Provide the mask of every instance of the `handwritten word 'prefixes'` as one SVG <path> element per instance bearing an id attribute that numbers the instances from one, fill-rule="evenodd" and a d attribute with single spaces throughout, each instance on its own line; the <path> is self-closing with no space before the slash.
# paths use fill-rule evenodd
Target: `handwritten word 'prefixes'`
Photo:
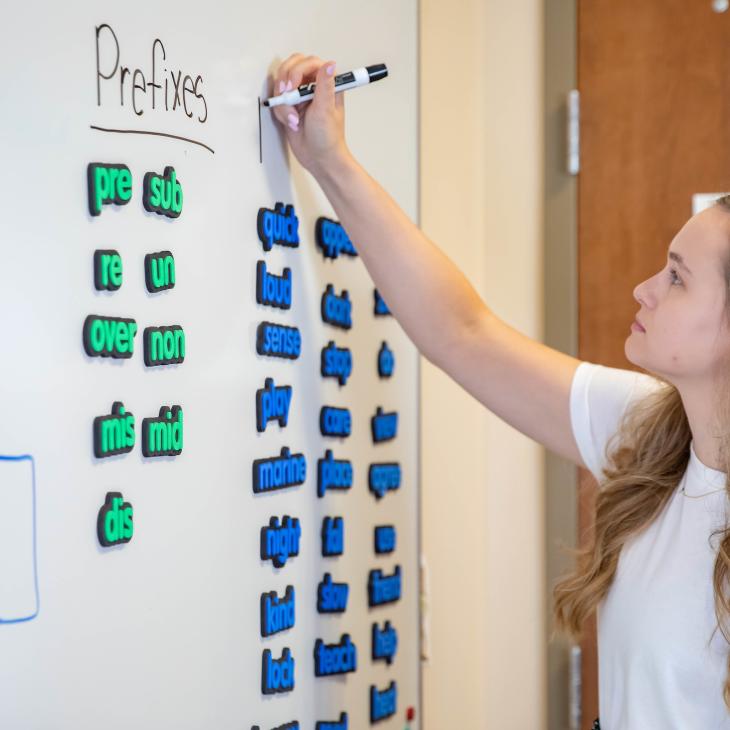
<path id="1" fill-rule="evenodd" d="M 93 259 L 94 265 L 94 285 L 97 290 L 117 291 L 121 286 L 122 282 L 122 260 L 117 250 L 99 250 L 95 251 Z"/>
<path id="2" fill-rule="evenodd" d="M 327 490 L 347 490 L 352 487 L 353 479 L 353 468 L 350 460 L 338 460 L 334 459 L 332 450 L 327 449 L 324 458 L 318 460 L 318 482 L 317 491 L 318 497 L 323 497 Z"/>
<path id="3" fill-rule="evenodd" d="M 316 677 L 340 675 L 357 671 L 357 647 L 352 641 L 348 633 L 342 635 L 339 643 L 331 644 L 325 644 L 322 639 L 317 639 L 314 648 L 314 669 Z"/>
<path id="4" fill-rule="evenodd" d="M 161 252 L 146 254 L 144 260 L 144 268 L 146 288 L 150 293 L 154 293 L 175 287 L 175 263 L 173 255 L 170 251 L 161 251 Z"/>
<path id="5" fill-rule="evenodd" d="M 392 376 L 395 364 L 395 358 L 393 353 L 384 340 L 378 354 L 378 373 L 380 378 L 388 378 Z"/>
<path id="6" fill-rule="evenodd" d="M 253 462 L 253 493 L 267 492 L 303 484 L 306 478 L 306 459 L 302 453 L 291 454 L 288 447 L 282 447 L 280 456 L 268 458 L 258 459 Z"/>
<path id="7" fill-rule="evenodd" d="M 327 516 L 323 518 L 321 534 L 322 545 L 321 550 L 322 555 L 326 557 L 337 556 L 342 555 L 344 550 L 344 521 L 341 516 L 333 517 Z"/>
<path id="8" fill-rule="evenodd" d="M 179 325 L 169 325 L 171 326 L 151 327 L 145 328 L 143 333 L 144 355 L 145 365 L 149 367 L 182 363 L 185 358 L 185 334 L 183 328 Z"/>
<path id="9" fill-rule="evenodd" d="M 104 504 L 99 511 L 97 522 L 97 536 L 101 545 L 105 547 L 129 542 L 133 535 L 133 509 L 130 503 L 124 502 L 122 494 L 118 492 L 107 492 Z"/>
<path id="10" fill-rule="evenodd" d="M 94 162 L 87 165 L 87 173 L 88 203 L 90 215 L 95 216 L 100 215 L 103 205 L 126 205 L 132 197 L 132 177 L 131 172 L 126 164 Z"/>
<path id="11" fill-rule="evenodd" d="M 290 204 L 285 207 L 282 202 L 276 202 L 274 209 L 260 208 L 257 217 L 257 230 L 259 238 L 265 251 L 270 251 L 275 244 L 287 247 L 298 247 L 300 242 L 298 232 L 299 221 L 295 214 L 294 207 Z"/>
<path id="12" fill-rule="evenodd" d="M 315 730 L 348 730 L 348 714 L 345 712 L 341 712 L 339 721 L 317 721 L 316 723 Z"/>
<path id="13" fill-rule="evenodd" d="M 274 566 L 278 568 L 284 567 L 289 557 L 298 555 L 301 535 L 301 527 L 298 518 L 292 518 L 288 515 L 284 515 L 280 524 L 278 517 L 271 516 L 269 526 L 261 527 L 260 548 L 261 560 L 272 560 Z"/>
<path id="14" fill-rule="evenodd" d="M 292 386 L 275 386 L 273 378 L 266 378 L 262 389 L 256 390 L 256 423 L 258 432 L 264 432 L 269 422 L 273 420 L 277 421 L 282 428 L 287 426 L 290 406 L 293 394 Z"/>
<path id="15" fill-rule="evenodd" d="M 86 317 L 83 327 L 83 346 L 88 356 L 95 357 L 111 357 L 117 359 L 127 359 L 132 357 L 134 350 L 134 340 L 138 327 L 135 320 L 130 318 L 109 317 L 93 314 Z"/>
<path id="16" fill-rule="evenodd" d="M 382 442 L 394 439 L 397 435 L 398 417 L 397 412 L 391 412 L 387 413 L 383 412 L 382 407 L 378 407 L 375 414 L 371 419 L 371 424 L 372 438 L 374 443 Z"/>
<path id="17" fill-rule="evenodd" d="M 294 674 L 295 666 L 295 662 L 288 647 L 284 647 L 281 658 L 275 660 L 272 657 L 271 651 L 267 649 L 263 651 L 262 658 L 262 694 L 271 694 L 288 692 L 294 689 L 295 683 Z"/>
<path id="18" fill-rule="evenodd" d="M 399 489 L 401 485 L 401 468 L 399 463 L 395 462 L 390 462 L 386 463 L 372 463 L 369 468 L 368 482 L 370 491 L 374 494 L 377 499 L 382 499 L 386 492 Z"/>
<path id="19" fill-rule="evenodd" d="M 323 406 L 320 411 L 320 431 L 323 436 L 343 437 L 349 437 L 351 434 L 351 428 L 352 420 L 350 411 L 346 408 L 340 408 L 328 406 Z"/>
<path id="20" fill-rule="evenodd" d="M 341 255 L 357 256 L 357 252 L 341 224 L 339 222 L 323 217 L 317 219 L 315 226 L 315 240 L 317 245 L 322 251 L 324 257 L 334 259 Z"/>
<path id="21" fill-rule="evenodd" d="M 97 458 L 103 458 L 124 453 L 130 452 L 135 445 L 135 420 L 134 415 L 126 410 L 122 402 L 117 401 L 112 404 L 111 414 L 95 417 L 93 423 L 93 441 L 94 453 Z"/>
<path id="22" fill-rule="evenodd" d="M 178 404 L 170 407 L 162 406 L 159 411 L 159 416 L 155 418 L 144 418 L 142 422 L 142 448 L 144 456 L 149 457 L 169 456 L 181 454 L 183 447 L 183 410 Z"/>
<path id="23" fill-rule="evenodd" d="M 183 191 L 175 170 L 172 166 L 166 166 L 162 176 L 154 172 L 147 172 L 143 179 L 143 205 L 145 210 L 172 218 L 178 218 L 182 212 L 183 200 Z"/>
<path id="24" fill-rule="evenodd" d="M 352 372 L 353 363 L 351 353 L 348 348 L 337 348 L 334 341 L 330 341 L 326 347 L 322 349 L 321 354 L 320 369 L 322 377 L 332 377 L 337 379 L 340 385 L 345 385 Z"/>
<path id="25" fill-rule="evenodd" d="M 288 585 L 282 598 L 274 591 L 261 594 L 261 634 L 263 638 L 294 627 L 296 615 L 295 602 L 295 590 L 292 585 Z"/>
<path id="26" fill-rule="evenodd" d="M 258 325 L 256 347 L 258 354 L 273 357 L 288 359 L 297 359 L 301 353 L 301 335 L 298 327 L 291 327 L 268 322 L 263 322 Z"/>
<path id="27" fill-rule="evenodd" d="M 146 80 L 143 69 L 121 65 L 121 51 L 118 39 L 110 25 L 103 24 L 95 27 L 96 54 L 97 105 L 102 106 L 102 83 L 108 81 L 112 81 L 112 88 L 119 91 L 119 103 L 123 108 L 125 101 L 125 91 L 128 91 L 132 109 L 136 116 L 142 116 L 146 111 L 157 110 L 157 94 L 159 89 L 162 96 L 159 105 L 161 111 L 164 102 L 164 111 L 176 111 L 179 107 L 188 118 L 192 118 L 194 111 L 197 111 L 197 121 L 204 124 L 208 115 L 207 104 L 201 88 L 203 83 L 202 76 L 183 75 L 183 71 L 167 67 L 167 53 L 163 43 L 158 37 L 152 42 L 151 66 L 147 72 L 150 80 Z M 164 76 L 157 75 L 164 61 Z M 118 72 L 119 81 L 114 80 Z M 114 64 L 110 63 L 111 58 L 115 59 Z"/>
<path id="28" fill-rule="evenodd" d="M 352 326 L 352 303 L 347 290 L 343 290 L 340 296 L 336 295 L 332 284 L 328 284 L 322 296 L 321 305 L 321 317 L 324 322 L 343 329 L 349 330 Z"/>
<path id="29" fill-rule="evenodd" d="M 373 661 L 383 660 L 389 665 L 391 664 L 397 651 L 398 642 L 397 631 L 391 626 L 390 621 L 386 621 L 382 630 L 378 626 L 377 622 L 372 624 L 371 637 L 372 635 L 371 656 Z"/>
<path id="30" fill-rule="evenodd" d="M 287 267 L 284 268 L 281 277 L 268 272 L 265 261 L 257 261 L 257 268 L 256 295 L 256 301 L 261 304 L 286 310 L 291 308 L 292 300 L 292 276 L 291 269 Z"/>
<path id="31" fill-rule="evenodd" d="M 377 569 L 369 571 L 368 587 L 369 605 L 370 607 L 391 603 L 400 599 L 401 595 L 401 569 L 399 564 L 394 568 L 394 573 L 390 576 L 383 576 L 382 570 Z"/>
<path id="32" fill-rule="evenodd" d="M 376 554 L 386 554 L 391 553 L 395 550 L 396 544 L 396 528 L 392 525 L 383 525 L 381 526 L 376 526 L 374 530 L 374 547 Z"/>
<path id="33" fill-rule="evenodd" d="M 349 585 L 346 583 L 337 583 L 333 582 L 330 573 L 324 573 L 323 581 L 318 584 L 318 590 L 317 611 L 320 613 L 342 613 L 346 611 L 349 592 Z"/>
<path id="34" fill-rule="evenodd" d="M 379 691 L 376 686 L 370 685 L 370 720 L 371 724 L 389 718 L 397 712 L 397 684 L 393 679 L 385 690 Z"/>

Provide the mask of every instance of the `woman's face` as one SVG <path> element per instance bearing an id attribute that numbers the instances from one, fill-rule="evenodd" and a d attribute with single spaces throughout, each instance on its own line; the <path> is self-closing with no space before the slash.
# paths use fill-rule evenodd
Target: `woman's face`
<path id="1" fill-rule="evenodd" d="M 689 219 L 670 244 L 664 267 L 650 278 L 637 285 L 632 294 L 641 307 L 635 316 L 646 332 L 632 330 L 625 343 L 625 353 L 628 360 L 638 366 L 664 377 L 674 384 L 711 377 L 719 373 L 730 355 L 730 328 L 726 314 L 726 282 L 723 268 L 730 240 L 730 212 L 718 206 L 712 206 Z M 676 259 L 675 254 L 681 258 L 683 264 Z"/>

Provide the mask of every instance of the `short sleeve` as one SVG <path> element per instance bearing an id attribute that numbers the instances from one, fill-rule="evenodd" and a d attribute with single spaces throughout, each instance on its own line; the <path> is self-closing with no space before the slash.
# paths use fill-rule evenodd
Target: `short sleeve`
<path id="1" fill-rule="evenodd" d="M 603 480 L 603 469 L 607 463 L 606 447 L 610 438 L 618 429 L 622 417 L 634 401 L 648 395 L 657 389 L 666 386 L 663 382 L 647 374 L 623 369 L 608 367 L 583 360 L 575 370 L 570 393 L 570 412 L 572 429 L 581 457 L 589 470 L 600 484 Z"/>

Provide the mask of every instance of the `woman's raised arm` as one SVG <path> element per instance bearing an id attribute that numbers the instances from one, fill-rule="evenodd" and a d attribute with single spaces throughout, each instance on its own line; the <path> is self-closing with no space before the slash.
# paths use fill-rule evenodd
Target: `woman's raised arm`
<path id="1" fill-rule="evenodd" d="M 317 84 L 314 99 L 297 107 L 274 107 L 274 113 L 283 126 L 293 153 L 321 186 L 389 309 L 422 354 L 443 370 L 501 419 L 556 453 L 584 467 L 570 423 L 570 390 L 574 372 L 580 361 L 521 334 L 494 315 L 458 267 L 408 217 L 386 191 L 362 167 L 348 150 L 344 135 L 344 93 L 334 94 L 334 63 L 295 53 L 280 66 L 275 79 L 274 92 L 314 80 Z"/>

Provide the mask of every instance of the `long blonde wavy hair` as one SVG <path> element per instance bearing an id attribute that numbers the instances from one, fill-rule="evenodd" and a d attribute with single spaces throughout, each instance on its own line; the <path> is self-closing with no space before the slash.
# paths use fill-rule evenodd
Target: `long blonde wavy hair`
<path id="1" fill-rule="evenodd" d="M 657 518 L 676 490 L 688 464 L 692 435 L 684 407 L 677 389 L 664 378 L 655 375 L 665 386 L 634 402 L 625 414 L 607 446 L 608 461 L 604 471 L 605 478 L 596 498 L 594 527 L 588 543 L 582 548 L 570 551 L 576 558 L 575 570 L 557 582 L 553 590 L 555 632 L 565 632 L 575 640 L 581 638 L 585 624 L 608 591 L 616 573 L 620 551 L 629 538 L 643 531 Z M 707 538 L 720 537 L 713 573 L 714 602 L 717 626 L 730 645 L 730 527 L 726 525 Z M 721 470 L 730 476 L 730 429 L 724 428 L 720 448 Z M 730 424 L 730 383 L 718 396 L 720 424 Z M 723 693 L 724 702 L 730 709 L 730 651 Z M 725 263 L 726 292 L 730 291 L 730 254 Z M 718 199 L 715 203 L 730 211 L 730 195 Z M 725 489 L 730 499 L 730 480 L 726 479 Z M 730 318 L 730 295 L 726 311 Z"/>

